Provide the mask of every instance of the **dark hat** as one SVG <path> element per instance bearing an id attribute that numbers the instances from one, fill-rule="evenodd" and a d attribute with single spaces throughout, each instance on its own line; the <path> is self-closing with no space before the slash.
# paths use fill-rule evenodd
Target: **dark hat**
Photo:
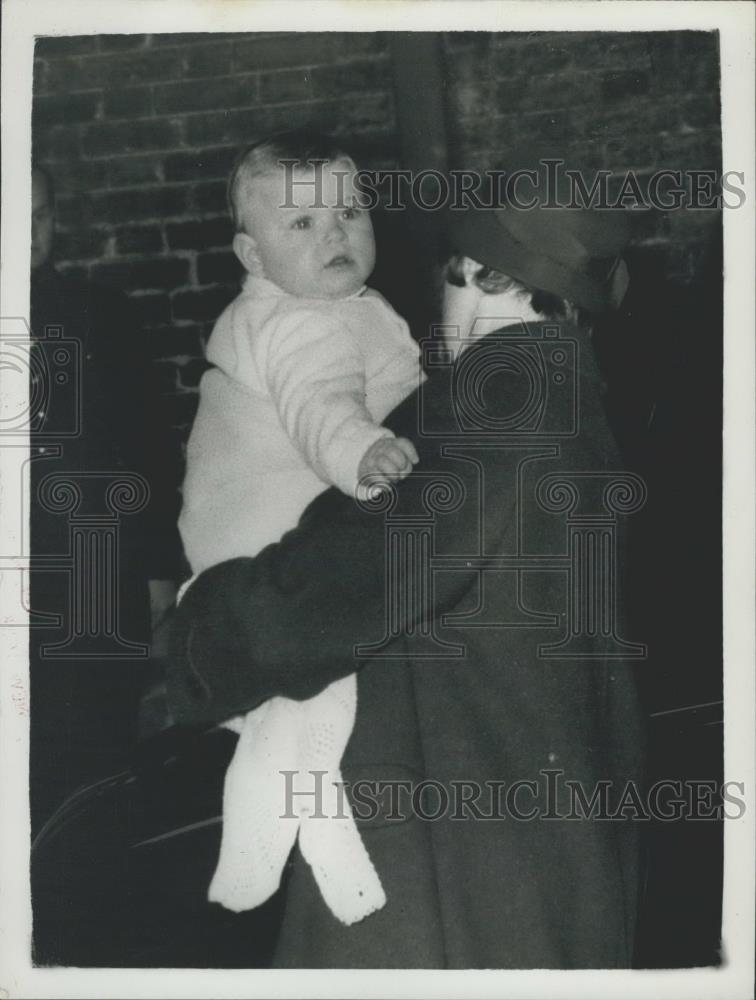
<path id="1" fill-rule="evenodd" d="M 570 203 L 563 190 L 546 191 L 546 175 L 541 167 L 538 171 L 538 179 L 531 187 L 523 186 L 523 204 L 534 201 L 533 207 L 522 207 L 510 201 L 496 208 L 468 208 L 450 211 L 449 232 L 453 246 L 462 254 L 535 288 L 549 292 L 597 313 L 620 303 L 627 287 L 627 270 L 621 255 L 630 235 L 627 214 L 618 210 L 562 207 Z"/>

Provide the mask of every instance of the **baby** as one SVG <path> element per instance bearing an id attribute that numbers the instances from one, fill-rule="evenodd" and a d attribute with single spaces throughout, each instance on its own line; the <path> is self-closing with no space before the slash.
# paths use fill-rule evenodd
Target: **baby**
<path id="1" fill-rule="evenodd" d="M 218 319 L 207 347 L 207 359 L 216 366 L 202 378 L 199 408 L 188 446 L 184 502 L 180 523 L 187 556 L 195 573 L 233 556 L 251 556 L 295 525 L 307 504 L 330 484 L 353 495 L 359 480 L 369 475 L 374 483 L 404 478 L 418 459 L 413 445 L 380 425 L 380 421 L 419 384 L 419 353 L 405 323 L 379 294 L 364 285 L 375 264 L 375 243 L 369 214 L 359 208 L 354 164 L 342 147 L 324 138 L 292 133 L 256 144 L 242 155 L 229 181 L 229 199 L 236 228 L 233 249 L 247 272 L 242 291 Z M 281 160 L 301 164 L 295 168 L 279 166 Z"/>
<path id="2" fill-rule="evenodd" d="M 236 229 L 233 247 L 246 272 L 241 292 L 218 319 L 207 346 L 207 358 L 215 366 L 201 379 L 199 408 L 189 441 L 180 528 L 193 573 L 232 557 L 253 556 L 296 524 L 305 507 L 330 484 L 353 496 L 361 482 L 379 486 L 406 477 L 419 458 L 410 440 L 396 437 L 379 422 L 419 385 L 419 352 L 404 322 L 378 293 L 365 287 L 375 263 L 374 236 L 369 214 L 360 208 L 355 164 L 342 146 L 330 138 L 302 132 L 277 135 L 244 151 L 229 181 L 229 202 Z M 278 697 L 230 723 L 241 735 L 227 775 L 224 796 L 224 830 L 219 863 L 209 897 L 237 911 L 258 905 L 277 889 L 285 862 L 296 837 L 330 908 L 344 923 L 353 923 L 384 904 L 383 891 L 339 788 L 341 756 L 352 729 L 356 710 L 356 678 L 352 674 L 304 703 Z M 305 776 L 314 769 L 324 772 L 322 813 L 340 818 L 317 822 L 305 812 L 313 794 L 294 794 L 295 805 L 285 803 L 285 771 Z"/>

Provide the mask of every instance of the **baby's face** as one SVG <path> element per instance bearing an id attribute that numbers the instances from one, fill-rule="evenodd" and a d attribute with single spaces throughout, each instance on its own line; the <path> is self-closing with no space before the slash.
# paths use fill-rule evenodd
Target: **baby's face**
<path id="1" fill-rule="evenodd" d="M 372 224 L 368 212 L 359 208 L 354 163 L 344 160 L 286 173 L 282 167 L 253 181 L 245 217 L 245 230 L 252 238 L 262 274 L 285 291 L 295 296 L 329 299 L 343 298 L 359 290 L 372 272 L 375 262 L 375 246 Z"/>

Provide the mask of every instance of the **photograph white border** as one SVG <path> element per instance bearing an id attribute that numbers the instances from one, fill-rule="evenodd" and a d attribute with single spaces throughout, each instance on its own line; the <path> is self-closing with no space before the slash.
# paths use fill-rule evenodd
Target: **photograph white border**
<path id="1" fill-rule="evenodd" d="M 452 0 L 308 0 L 68 0 L 3 0 L 2 47 L 2 208 L 0 317 L 28 317 L 32 76 L 34 35 L 122 33 L 337 30 L 341 31 L 432 30 L 644 30 L 718 29 L 721 36 L 723 169 L 743 172 L 746 201 L 741 210 L 724 211 L 725 322 L 724 517 L 725 780 L 743 782 L 746 811 L 742 819 L 725 822 L 724 965 L 718 969 L 656 971 L 400 972 L 311 971 L 125 970 L 34 969 L 30 964 L 31 913 L 28 880 L 28 670 L 25 629 L 0 627 L 0 968 L 0 998 L 51 997 L 386 997 L 604 997 L 753 998 L 755 865 L 754 856 L 754 780 L 756 687 L 754 677 L 754 398 L 754 273 L 754 18 L 750 3 L 648 0 L 491 2 Z M 25 449 L 0 449 L 0 504 L 6 504 L 0 524 L 0 609 L 17 577 L 1 554 L 18 551 L 18 476 Z"/>

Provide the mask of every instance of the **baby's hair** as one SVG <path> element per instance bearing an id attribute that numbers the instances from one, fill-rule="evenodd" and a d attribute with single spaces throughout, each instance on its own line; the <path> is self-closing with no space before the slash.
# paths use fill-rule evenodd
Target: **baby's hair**
<path id="1" fill-rule="evenodd" d="M 339 140 L 328 134 L 309 129 L 298 129 L 274 134 L 247 146 L 238 156 L 230 176 L 227 189 L 228 207 L 236 232 L 244 231 L 243 196 L 254 179 L 278 167 L 281 161 L 294 161 L 296 166 L 305 167 L 314 160 L 330 162 L 353 158 Z"/>

